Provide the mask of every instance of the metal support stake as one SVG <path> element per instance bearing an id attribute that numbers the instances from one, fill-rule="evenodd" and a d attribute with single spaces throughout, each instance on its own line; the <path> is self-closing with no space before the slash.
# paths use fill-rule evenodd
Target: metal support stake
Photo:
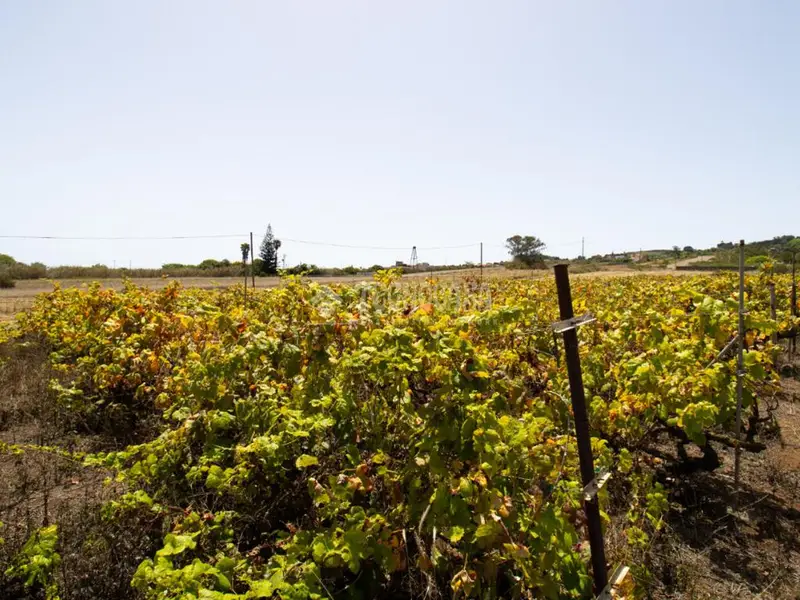
<path id="1" fill-rule="evenodd" d="M 563 339 L 574 418 L 582 482 L 584 486 L 589 486 L 595 476 L 589 427 L 579 354 L 577 332 L 575 327 L 563 330 Z M 606 586 L 608 582 L 603 538 L 598 499 L 596 494 L 592 499 L 583 501 L 587 519 L 593 575 L 596 593 L 600 593 Z M 561 264 L 554 267 L 560 314 L 563 322 L 574 318 L 568 269 L 568 265 Z"/>
<path id="2" fill-rule="evenodd" d="M 776 283 L 769 283 L 770 297 L 770 301 L 771 317 L 777 329 L 776 299 L 775 284 Z M 772 333 L 771 340 L 773 344 L 778 344 L 777 330 Z"/>
<path id="3" fill-rule="evenodd" d="M 792 280 L 791 293 L 792 303 L 791 314 L 796 317 L 797 311 L 797 297 L 796 274 L 796 256 L 794 252 L 792 255 Z"/>
<path id="4" fill-rule="evenodd" d="M 735 434 L 736 441 L 735 452 L 734 483 L 734 510 L 738 510 L 739 479 L 740 473 L 740 452 L 741 422 L 743 387 L 744 364 L 743 360 L 745 339 L 744 322 L 745 309 L 744 304 L 744 241 L 741 239 L 739 247 L 739 288 L 738 331 L 737 370 L 736 390 L 737 394 Z"/>
<path id="5" fill-rule="evenodd" d="M 797 316 L 797 296 L 796 273 L 796 252 L 792 252 L 792 273 L 791 296 L 791 316 Z M 790 343 L 790 356 L 793 356 L 796 349 L 796 332 L 792 337 Z"/>

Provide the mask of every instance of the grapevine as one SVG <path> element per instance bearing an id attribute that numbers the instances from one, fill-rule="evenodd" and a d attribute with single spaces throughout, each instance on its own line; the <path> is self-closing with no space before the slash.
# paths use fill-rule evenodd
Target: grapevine
<path id="1" fill-rule="evenodd" d="M 158 430 L 119 451 L 79 456 L 88 468 L 109 470 L 127 491 L 103 510 L 109 520 L 131 511 L 148 511 L 167 531 L 160 549 L 141 563 L 131 584 L 149 598 L 284 598 L 377 597 L 399 589 L 422 595 L 448 587 L 456 597 L 514 597 L 581 598 L 590 593 L 578 467 L 567 380 L 548 326 L 559 318 L 551 280 L 509 280 L 441 286 L 434 280 L 409 284 L 384 271 L 371 284 L 324 286 L 289 277 L 279 289 L 254 292 L 243 309 L 241 288 L 207 291 L 170 286 L 154 291 L 127 284 L 123 290 L 55 288 L 0 333 L 0 343 L 45 343 L 58 376 L 51 384 L 54 401 L 91 430 L 124 425 L 138 431 L 151 415 L 158 415 Z M 631 549 L 644 547 L 667 507 L 665 491 L 638 457 L 652 432 L 666 429 L 707 450 L 709 435 L 721 438 L 731 429 L 735 410 L 735 360 L 722 352 L 736 333 L 735 279 L 723 276 L 580 279 L 572 284 L 576 313 L 593 310 L 598 322 L 580 330 L 580 348 L 596 466 L 617 471 L 631 483 L 626 538 Z M 745 411 L 775 391 L 773 333 L 799 327 L 786 306 L 771 320 L 767 286 L 761 275 L 747 281 Z M 789 286 L 780 276 L 769 276 L 781 286 Z"/>

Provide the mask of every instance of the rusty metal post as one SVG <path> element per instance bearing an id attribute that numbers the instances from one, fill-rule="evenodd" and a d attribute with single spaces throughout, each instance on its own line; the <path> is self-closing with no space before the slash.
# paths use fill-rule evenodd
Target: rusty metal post
<path id="1" fill-rule="evenodd" d="M 793 317 L 797 315 L 797 296 L 796 273 L 796 252 L 792 252 L 792 274 L 791 297 L 791 314 Z M 794 355 L 796 348 L 796 344 L 797 332 L 795 331 L 790 341 L 790 356 Z"/>
<path id="2" fill-rule="evenodd" d="M 791 299 L 792 303 L 791 312 L 792 316 L 797 316 L 797 296 L 796 273 L 796 255 L 794 252 L 792 255 L 792 276 Z"/>
<path id="3" fill-rule="evenodd" d="M 591 441 L 579 354 L 577 331 L 574 326 L 563 331 L 564 350 L 573 410 L 582 483 L 585 487 L 590 485 L 595 479 Z M 596 593 L 600 593 L 606 587 L 608 580 L 598 499 L 596 494 L 583 502 L 587 519 L 593 576 Z M 561 321 L 574 318 L 568 269 L 568 265 L 562 263 L 554 268 Z"/>
<path id="4" fill-rule="evenodd" d="M 772 333 L 771 340 L 773 344 L 778 344 L 777 330 L 776 295 L 775 287 L 775 283 L 769 283 L 770 297 L 770 301 L 771 319 L 775 322 L 776 330 Z"/>
<path id="5" fill-rule="evenodd" d="M 734 510 L 738 509 L 738 502 L 740 471 L 740 453 L 741 423 L 743 388 L 744 366 L 743 358 L 744 354 L 745 332 L 744 317 L 745 313 L 744 304 L 744 241 L 741 239 L 739 247 L 739 278 L 738 301 L 738 339 L 736 385 L 737 400 L 736 411 L 735 436 L 736 440 L 734 474 Z"/>

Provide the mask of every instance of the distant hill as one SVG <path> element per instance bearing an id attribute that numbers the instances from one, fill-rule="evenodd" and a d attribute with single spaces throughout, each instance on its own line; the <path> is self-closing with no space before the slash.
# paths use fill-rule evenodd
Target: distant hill
<path id="1" fill-rule="evenodd" d="M 591 256 L 584 258 L 572 259 L 576 263 L 586 262 L 594 264 L 606 264 L 645 263 L 665 265 L 674 264 L 676 260 L 684 260 L 700 257 L 710 257 L 702 261 L 704 266 L 736 266 L 738 262 L 738 242 L 722 242 L 711 248 L 697 248 L 690 246 L 679 248 L 677 254 L 675 249 L 648 249 Z M 793 235 L 781 235 L 768 240 L 745 242 L 745 259 L 762 256 L 767 257 L 780 257 L 786 249 L 788 243 L 798 237 Z"/>
<path id="2" fill-rule="evenodd" d="M 788 243 L 798 237 L 791 235 L 783 235 L 767 240 L 751 242 L 746 242 L 744 248 L 745 257 L 748 258 L 759 256 L 780 256 L 787 248 Z M 718 264 L 733 265 L 738 264 L 738 243 L 730 242 L 721 242 L 716 249 L 713 264 Z"/>

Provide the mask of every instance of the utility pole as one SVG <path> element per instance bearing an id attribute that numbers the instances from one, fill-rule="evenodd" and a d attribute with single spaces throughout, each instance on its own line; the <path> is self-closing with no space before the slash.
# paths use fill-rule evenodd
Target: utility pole
<path id="1" fill-rule="evenodd" d="M 480 283 L 482 286 L 483 280 L 483 242 L 480 242 Z"/>
<path id="2" fill-rule="evenodd" d="M 255 288 L 255 283 L 254 260 L 254 253 L 253 238 L 253 234 L 251 230 L 250 235 L 250 256 L 251 278 L 253 291 Z"/>
<path id="3" fill-rule="evenodd" d="M 581 257 L 585 259 L 585 237 L 582 237 L 582 244 Z"/>

